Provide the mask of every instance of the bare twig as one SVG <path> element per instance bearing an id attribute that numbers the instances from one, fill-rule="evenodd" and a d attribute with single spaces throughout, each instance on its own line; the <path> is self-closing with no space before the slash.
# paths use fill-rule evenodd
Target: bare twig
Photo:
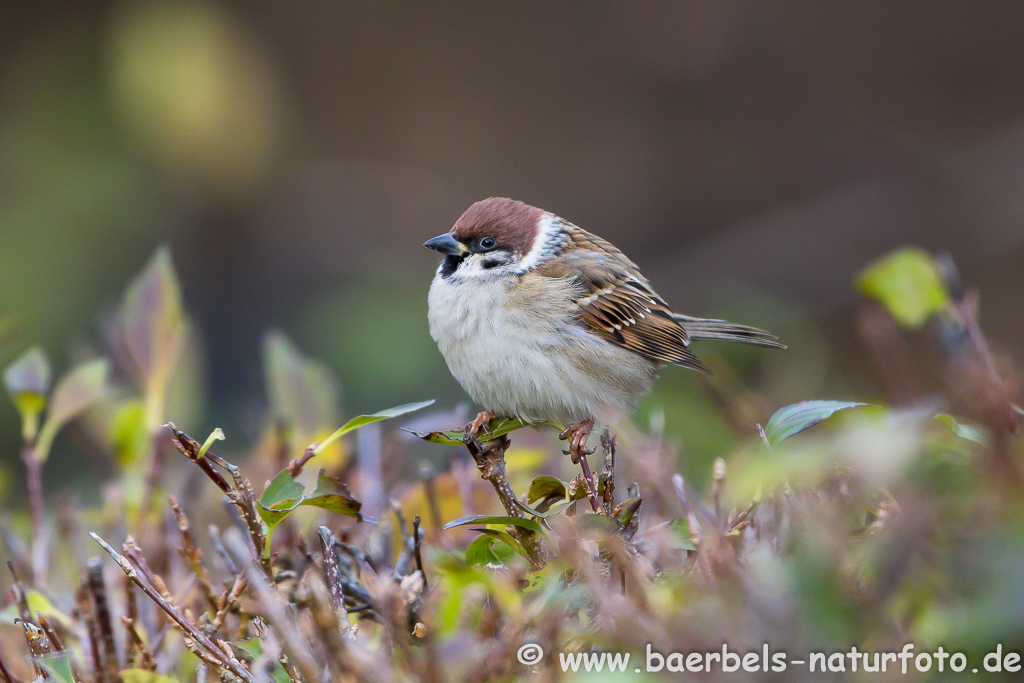
<path id="1" fill-rule="evenodd" d="M 205 597 L 214 610 L 218 610 L 218 597 L 206 568 L 202 563 L 202 552 L 194 545 L 187 516 L 178 504 L 176 499 L 173 495 L 168 497 L 168 501 L 182 536 L 183 546 L 177 550 L 187 563 L 195 575 Z"/>
<path id="2" fill-rule="evenodd" d="M 316 660 L 290 611 L 265 578 L 256 569 L 255 565 L 250 564 L 248 568 L 248 580 L 254 596 L 259 603 L 266 617 L 275 627 L 284 647 L 307 681 L 318 681 L 323 672 L 323 667 Z"/>
<path id="3" fill-rule="evenodd" d="M 508 516 L 525 518 L 525 514 L 516 503 L 516 496 L 506 476 L 504 454 L 510 442 L 507 436 L 486 442 L 486 447 L 482 447 L 474 438 L 467 439 L 466 445 L 477 466 L 481 473 L 482 478 L 490 482 L 494 488 Z M 527 559 L 534 569 L 542 568 L 547 563 L 547 554 L 536 534 L 529 530 L 517 527 L 510 531 L 522 544 L 527 553 Z"/>
<path id="4" fill-rule="evenodd" d="M 422 558 L 421 547 L 421 538 L 420 527 L 421 519 L 418 515 L 414 517 L 413 524 L 414 555 L 417 567 L 423 578 L 423 591 L 427 592 L 428 586 Z"/>
<path id="5" fill-rule="evenodd" d="M 29 442 L 24 444 L 21 455 L 26 471 L 28 492 L 33 531 L 31 555 L 32 582 L 38 585 L 45 582 L 45 562 L 42 557 L 46 535 L 44 527 L 45 523 L 44 503 L 42 473 L 42 462 L 39 458 L 34 442 Z"/>
<path id="6" fill-rule="evenodd" d="M 605 429 L 601 436 L 601 442 L 605 455 L 604 466 L 599 476 L 599 485 L 603 484 L 602 489 L 602 506 L 605 513 L 610 515 L 614 505 L 614 491 L 615 487 L 614 478 L 615 457 L 617 442 L 616 438 L 611 435 L 608 429 Z"/>
<path id="7" fill-rule="evenodd" d="M 289 474 L 294 478 L 298 476 L 302 471 L 304 467 L 316 454 L 315 450 L 319 443 L 319 441 L 308 446 L 301 457 L 291 460 L 288 466 Z"/>
<path id="8" fill-rule="evenodd" d="M 31 622 L 19 619 L 15 619 L 15 623 L 22 626 L 25 638 L 31 655 L 35 658 L 49 653 L 51 649 L 49 644 L 42 629 Z M 33 665 L 36 675 L 36 680 L 47 680 L 51 678 L 49 674 L 45 672 L 39 664 L 33 661 Z"/>
<path id="9" fill-rule="evenodd" d="M 100 557 L 89 557 L 87 564 L 87 573 L 89 593 L 92 602 L 93 612 L 100 637 L 100 656 L 101 668 L 96 672 L 102 681 L 112 682 L 120 680 L 118 659 L 105 583 L 103 579 L 103 565 Z"/>
<path id="10" fill-rule="evenodd" d="M 38 617 L 40 626 L 46 635 L 54 651 L 60 651 L 65 649 L 60 638 L 45 615 L 39 613 Z"/>
<path id="11" fill-rule="evenodd" d="M 209 450 L 200 458 L 201 445 L 171 423 L 166 423 L 165 427 L 174 435 L 172 442 L 177 450 L 198 465 L 238 509 L 249 532 L 253 552 L 268 580 L 272 579 L 273 573 L 269 557 L 265 557 L 266 538 L 262 529 L 262 523 L 256 511 L 255 495 L 250 482 L 240 475 L 239 468 Z M 220 473 L 215 469 L 214 465 L 227 471 L 233 478 L 234 486 L 228 483 Z"/>
<path id="12" fill-rule="evenodd" d="M 221 474 L 214 468 L 209 457 L 209 451 L 203 457 L 199 457 L 201 445 L 182 431 L 174 423 L 170 422 L 163 426 L 173 433 L 172 443 L 177 450 L 199 466 L 202 471 L 225 493 L 230 493 L 231 487 Z"/>
<path id="13" fill-rule="evenodd" d="M 13 561 L 8 560 L 7 565 L 13 581 L 11 588 L 16 605 L 17 603 L 20 618 L 24 621 L 31 621 L 32 615 L 27 602 L 27 594 L 24 585 L 19 577 Z"/>
<path id="14" fill-rule="evenodd" d="M 139 652 L 141 660 L 139 666 L 144 669 L 150 671 L 156 671 L 157 666 L 155 659 L 147 646 L 145 641 L 138 632 L 136 628 L 135 623 L 132 619 L 126 616 L 121 616 L 121 623 L 129 634 L 130 640 L 134 647 Z M 132 664 L 129 660 L 128 664 Z"/>
<path id="15" fill-rule="evenodd" d="M 92 532 L 91 535 L 115 561 L 130 579 L 176 623 L 187 636 L 186 643 L 190 639 L 203 648 L 211 657 L 198 656 L 208 665 L 219 670 L 226 668 L 247 683 L 256 683 L 256 680 L 248 670 L 225 657 L 224 652 L 172 605 L 150 584 L 142 580 L 135 568 L 100 537 Z"/>
<path id="16" fill-rule="evenodd" d="M 324 578 L 334 609 L 338 612 L 339 622 L 347 625 L 347 614 L 344 603 L 345 599 L 343 588 L 343 578 L 334 545 L 334 534 L 327 526 L 319 526 L 318 535 L 320 541 Z"/>
<path id="17" fill-rule="evenodd" d="M 231 588 L 222 595 L 218 602 L 217 611 L 211 623 L 214 630 L 219 629 L 228 613 L 238 601 L 242 592 L 248 584 L 247 580 L 244 574 L 238 574 L 235 579 Z"/>

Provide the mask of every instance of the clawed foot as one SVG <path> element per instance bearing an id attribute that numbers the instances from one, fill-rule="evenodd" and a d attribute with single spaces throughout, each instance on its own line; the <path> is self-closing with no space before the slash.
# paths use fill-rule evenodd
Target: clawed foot
<path id="1" fill-rule="evenodd" d="M 597 450 L 586 450 L 586 444 L 594 424 L 591 418 L 580 423 L 571 425 L 559 435 L 562 440 L 570 439 L 570 447 L 566 454 L 570 455 L 573 463 L 580 465 L 587 487 L 588 498 L 594 512 L 599 512 L 600 508 L 596 496 L 596 486 L 586 457 Z"/>
<path id="2" fill-rule="evenodd" d="M 589 438 L 593 425 L 593 420 L 586 420 L 580 423 L 570 425 L 558 435 L 561 440 L 570 440 L 570 446 L 568 451 L 563 451 L 563 453 L 571 457 L 573 464 L 579 464 L 581 458 L 594 453 L 596 449 L 586 450 L 585 446 Z"/>
<path id="3" fill-rule="evenodd" d="M 490 422 L 495 416 L 488 411 L 483 411 L 478 413 L 475 419 L 466 426 L 466 434 L 471 438 L 475 438 L 480 431 L 484 424 L 489 424 Z"/>

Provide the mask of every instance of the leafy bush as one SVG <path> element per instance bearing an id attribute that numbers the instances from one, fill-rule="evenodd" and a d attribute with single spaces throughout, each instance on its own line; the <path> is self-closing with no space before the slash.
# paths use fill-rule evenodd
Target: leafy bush
<path id="1" fill-rule="evenodd" d="M 342 436 L 363 426 L 427 408 L 429 400 L 354 418 L 335 430 L 333 379 L 323 366 L 305 357 L 280 333 L 269 333 L 263 349 L 270 407 L 265 435 L 233 464 L 213 450 L 226 435 L 217 430 L 201 443 L 169 421 L 168 393 L 189 328 L 169 253 L 161 249 L 124 296 L 108 356 L 79 363 L 51 388 L 49 361 L 38 348 L 26 352 L 3 373 L 7 389 L 21 416 L 30 510 L 4 516 L 4 542 L 13 583 L 0 622 L 0 673 L 6 680 L 105 681 L 229 680 L 254 681 L 384 680 L 467 681 L 562 678 L 564 665 L 584 679 L 597 664 L 578 655 L 628 652 L 634 681 L 680 675 L 682 668 L 708 677 L 732 674 L 821 679 L 821 666 L 871 678 L 878 653 L 912 652 L 909 674 L 940 679 L 959 666 L 1015 672 L 1024 643 L 1024 535 L 1020 381 L 1011 364 L 991 353 L 977 320 L 977 297 L 959 286 L 952 266 L 918 250 L 901 250 L 866 268 L 857 285 L 871 299 L 860 324 L 890 397 L 889 404 L 812 400 L 781 408 L 735 450 L 716 459 L 708 492 L 698 492 L 676 472 L 676 454 L 658 437 L 602 438 L 594 480 L 560 479 L 545 469 L 546 454 L 525 465 L 507 450 L 522 422 L 495 419 L 476 439 L 446 427 L 444 413 L 421 418 L 407 431 L 442 448 L 466 448 L 482 477 L 456 461 L 448 472 L 397 486 L 384 516 L 372 520 L 346 484 L 365 491 L 380 485 L 380 472 L 352 455 Z M 96 443 L 106 443 L 119 472 L 98 510 L 46 504 L 41 477 L 54 435 L 76 416 Z M 924 326 L 938 339 L 944 392 L 923 399 L 907 390 L 914 363 L 902 340 Z M 619 482 L 616 460 L 629 459 L 638 482 Z M 398 458 L 415 444 L 399 433 L 388 439 Z M 508 467 L 531 475 L 516 492 Z M 724 412 L 741 397 L 717 393 Z"/>

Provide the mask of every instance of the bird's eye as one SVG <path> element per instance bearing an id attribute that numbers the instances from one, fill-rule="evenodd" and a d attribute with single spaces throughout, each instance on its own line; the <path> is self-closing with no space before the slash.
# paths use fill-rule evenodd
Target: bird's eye
<path id="1" fill-rule="evenodd" d="M 496 240 L 492 237 L 485 237 L 480 240 L 479 244 L 481 248 L 486 249 L 493 249 L 496 245 Z"/>

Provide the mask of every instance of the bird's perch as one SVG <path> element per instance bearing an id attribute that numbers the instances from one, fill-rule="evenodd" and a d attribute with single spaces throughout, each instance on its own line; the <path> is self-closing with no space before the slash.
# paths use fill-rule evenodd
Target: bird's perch
<path id="1" fill-rule="evenodd" d="M 502 436 L 481 445 L 475 438 L 467 438 L 466 445 L 477 466 L 481 473 L 482 478 L 490 482 L 494 488 L 508 516 L 525 518 L 525 514 L 516 502 L 517 498 L 507 478 L 504 454 L 510 443 L 508 436 Z M 536 534 L 529 530 L 518 527 L 510 531 L 520 542 L 527 553 L 527 559 L 536 570 L 541 568 L 547 563 L 547 554 Z"/>

